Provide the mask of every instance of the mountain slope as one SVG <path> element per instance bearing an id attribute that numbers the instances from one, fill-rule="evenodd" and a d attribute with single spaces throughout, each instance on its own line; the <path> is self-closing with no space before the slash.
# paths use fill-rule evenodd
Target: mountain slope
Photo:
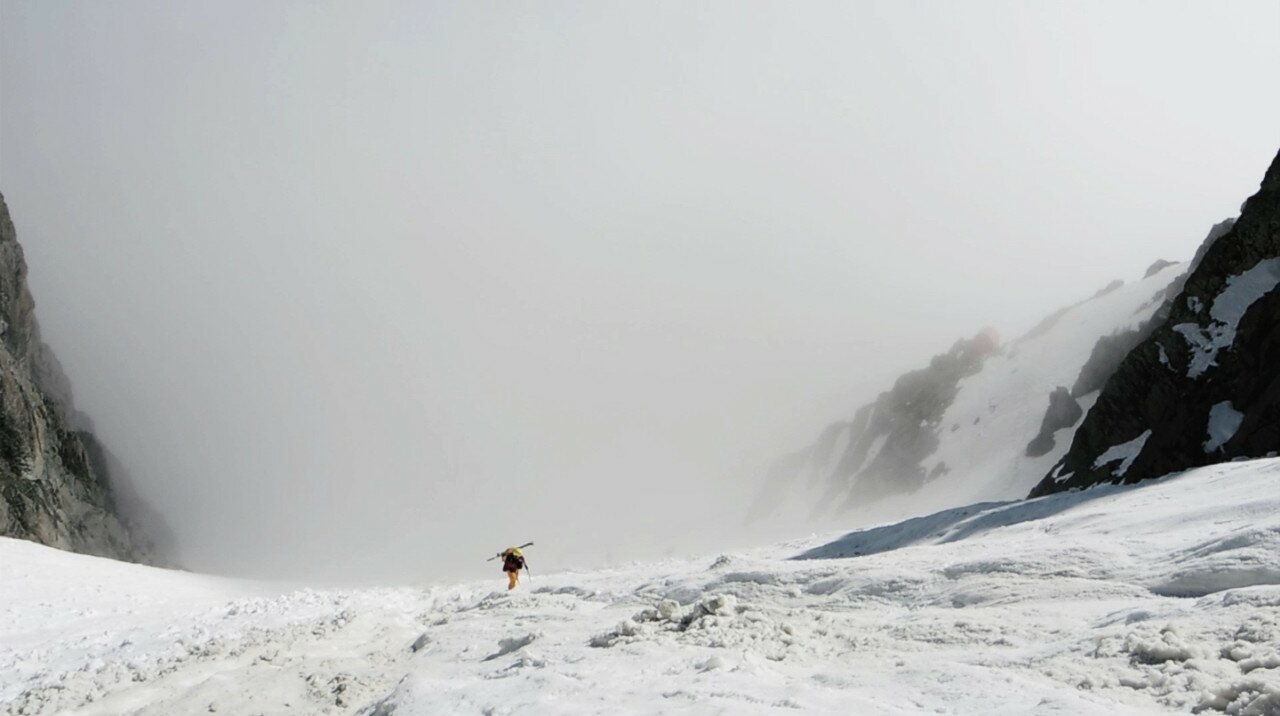
<path id="1" fill-rule="evenodd" d="M 69 383 L 51 350 L 42 342 L 34 313 L 34 303 L 26 282 L 27 265 L 4 199 L 0 195 L 0 535 L 22 538 L 69 550 L 130 560 L 141 560 L 149 556 L 119 518 L 110 484 L 87 444 L 97 446 L 90 436 L 71 422 L 78 417 L 73 408 Z"/>
<path id="2" fill-rule="evenodd" d="M 1070 449 L 1030 493 L 1038 495 L 1114 482 L 1133 483 L 1188 468 L 1237 458 L 1263 456 L 1280 451 L 1280 153 L 1267 171 L 1258 192 L 1245 203 L 1240 216 L 1225 234 L 1205 248 L 1203 255 L 1158 327 L 1124 359 L 1077 432 Z"/>
<path id="3" fill-rule="evenodd" d="M 1018 340 L 1000 346 L 990 330 L 956 345 L 948 353 L 935 357 L 929 366 L 907 374 L 874 402 L 859 409 L 852 420 L 831 425 L 813 445 L 775 463 L 753 512 L 757 519 L 800 502 L 815 512 L 866 507 L 906 514 L 987 500 L 1005 500 L 1023 496 L 1069 447 L 1071 433 L 1097 396 L 1099 389 L 1129 349 L 1144 337 L 1152 319 L 1182 278 L 1188 264 L 1159 262 L 1140 280 L 1127 284 L 1117 281 L 1088 299 L 1059 310 Z"/>
<path id="4" fill-rule="evenodd" d="M 514 713 L 953 713 L 1187 713 L 1276 714 L 1280 703 L 1280 459 L 1212 466 L 1137 487 L 1111 487 L 1015 503 L 973 506 L 896 524 L 728 555 L 534 577 L 509 594 L 499 573 L 484 584 L 317 591 L 165 571 L 55 551 L 24 542 L 0 539 L 0 560 L 19 578 L 0 582 L 0 714 L 357 713 L 380 715 Z"/>

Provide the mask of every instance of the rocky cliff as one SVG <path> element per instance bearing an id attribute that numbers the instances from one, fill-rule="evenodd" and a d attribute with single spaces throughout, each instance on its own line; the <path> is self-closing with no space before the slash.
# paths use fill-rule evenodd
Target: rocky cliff
<path id="1" fill-rule="evenodd" d="M 1121 361 L 1077 431 L 1069 450 L 1030 493 L 1037 496 L 1104 483 L 1131 483 L 1210 463 L 1275 454 L 1280 446 L 1280 157 L 1276 155 L 1257 193 L 1246 202 L 1235 224 L 1222 224 L 1205 241 L 1178 293 L 1156 317 L 1156 325 Z"/>
<path id="2" fill-rule="evenodd" d="M 34 313 L 34 302 L 26 282 L 27 265 L 4 199 L 0 195 L 0 536 L 21 538 L 72 551 L 135 561 L 148 561 L 151 556 L 117 514 L 117 504 L 105 473 L 105 454 L 89 434 L 72 425 L 76 416 L 71 400 L 70 385 L 52 351 L 42 342 Z"/>

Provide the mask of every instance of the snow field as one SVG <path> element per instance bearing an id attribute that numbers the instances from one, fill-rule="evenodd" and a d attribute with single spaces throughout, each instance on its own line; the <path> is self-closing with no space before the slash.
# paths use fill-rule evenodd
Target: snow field
<path id="1" fill-rule="evenodd" d="M 990 503 L 824 539 L 813 538 L 734 554 L 534 577 L 509 594 L 496 571 L 492 583 L 431 587 L 317 590 L 221 579 L 115 563 L 0 539 L 0 559 L 8 573 L 0 594 L 0 713 L 444 714 L 567 713 L 816 713 L 1097 714 L 1205 711 L 1254 716 L 1280 714 L 1280 459 L 1213 466 L 1145 485 L 1063 494 L 1028 502 Z"/>

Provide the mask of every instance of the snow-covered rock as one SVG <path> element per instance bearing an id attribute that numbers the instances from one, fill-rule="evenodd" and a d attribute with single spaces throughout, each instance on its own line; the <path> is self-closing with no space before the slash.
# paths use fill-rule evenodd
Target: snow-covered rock
<path id="1" fill-rule="evenodd" d="M 1075 433 L 1073 444 L 1052 472 L 1034 488 L 1037 495 L 1113 482 L 1130 483 L 1197 466 L 1241 457 L 1261 457 L 1280 450 L 1280 154 L 1276 155 L 1257 193 L 1244 204 L 1240 217 L 1202 247 L 1194 267 L 1151 334 L 1126 356 Z M 1119 444 L 1130 444 L 1144 434 L 1141 450 L 1122 462 L 1099 459 Z"/>

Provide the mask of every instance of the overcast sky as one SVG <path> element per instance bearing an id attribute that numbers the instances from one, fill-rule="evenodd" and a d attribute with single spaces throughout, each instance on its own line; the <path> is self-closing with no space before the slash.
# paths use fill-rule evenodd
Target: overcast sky
<path id="1" fill-rule="evenodd" d="M 74 383 L 78 403 L 178 534 L 187 567 L 220 572 L 423 579 L 477 574 L 484 558 L 511 543 L 537 539 L 534 569 L 751 542 L 738 521 L 769 458 L 801 445 L 912 367 L 989 324 L 1008 337 L 1115 278 L 1136 279 L 1155 258 L 1189 258 L 1211 224 L 1235 214 L 1280 146 L 1280 3 L 838 2 L 834 3 L 19 2 L 0 0 L 0 183 L 27 253 L 39 320 Z"/>

